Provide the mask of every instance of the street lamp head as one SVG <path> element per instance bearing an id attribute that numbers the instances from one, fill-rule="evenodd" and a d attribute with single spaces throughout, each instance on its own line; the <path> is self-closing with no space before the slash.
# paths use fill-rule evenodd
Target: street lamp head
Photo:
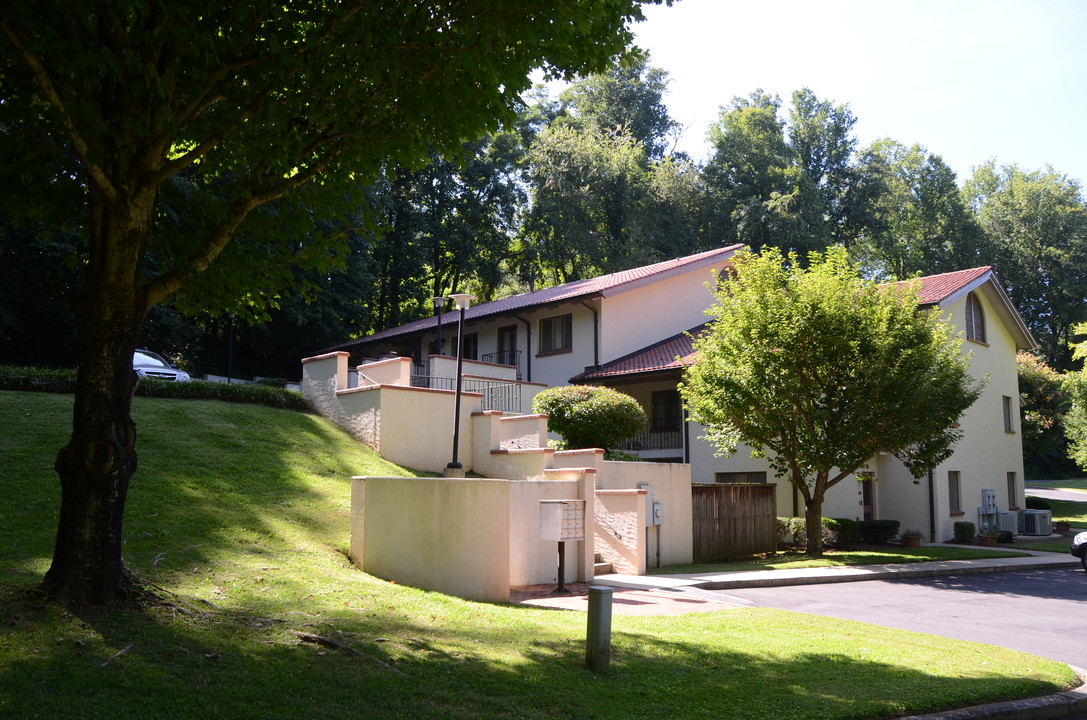
<path id="1" fill-rule="evenodd" d="M 454 301 L 456 309 L 461 310 L 465 310 L 470 307 L 471 301 L 475 299 L 473 295 L 462 293 L 457 294 L 450 294 L 448 297 Z"/>
<path id="2" fill-rule="evenodd" d="M 440 311 L 444 307 L 448 300 L 448 298 L 444 296 L 434 297 L 432 301 L 436 311 Z"/>

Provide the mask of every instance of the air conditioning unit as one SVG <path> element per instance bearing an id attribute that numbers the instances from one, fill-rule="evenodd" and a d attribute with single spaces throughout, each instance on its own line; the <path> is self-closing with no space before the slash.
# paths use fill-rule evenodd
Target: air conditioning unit
<path id="1" fill-rule="evenodd" d="M 1005 531 L 1015 534 L 1019 534 L 1019 513 L 1015 511 L 999 511 L 997 514 L 997 530 L 1002 532 Z"/>
<path id="2" fill-rule="evenodd" d="M 1036 536 L 1043 536 L 1050 535 L 1052 531 L 1051 511 L 1047 510 L 1024 510 L 1020 512 L 1020 533 L 1025 535 Z"/>

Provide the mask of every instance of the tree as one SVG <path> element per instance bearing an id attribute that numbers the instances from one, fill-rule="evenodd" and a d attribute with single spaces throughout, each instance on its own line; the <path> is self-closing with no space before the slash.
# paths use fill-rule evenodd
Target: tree
<path id="1" fill-rule="evenodd" d="M 564 386 L 549 388 L 537 394 L 532 403 L 533 412 L 548 415 L 548 430 L 563 436 L 565 449 L 600 448 L 607 450 L 614 447 L 624 440 L 633 437 L 645 427 L 647 420 L 645 412 L 634 398 L 613 389 L 599 386 Z"/>
<path id="2" fill-rule="evenodd" d="M 592 127 L 603 133 L 615 132 L 621 129 L 641 143 L 649 161 L 662 160 L 667 154 L 667 149 L 680 129 L 679 123 L 671 118 L 663 99 L 669 82 L 667 71 L 649 66 L 649 55 L 644 52 L 635 52 L 605 72 L 591 75 L 573 84 L 561 97 L 580 123 Z"/>
<path id="3" fill-rule="evenodd" d="M 10 162 L 27 162 L 29 151 L 16 141 L 22 128 L 38 128 L 72 159 L 87 210 L 88 243 L 77 315 L 79 363 L 71 439 L 55 460 L 61 483 L 61 507 L 53 560 L 41 586 L 46 595 L 77 604 L 116 603 L 137 596 L 143 588 L 125 567 L 121 555 L 123 510 L 136 462 L 136 430 L 130 411 L 136 380 L 130 356 L 148 310 L 212 267 L 260 208 L 308 185 L 319 188 L 314 197 L 340 197 L 340 182 L 370 182 L 382 167 L 419 161 L 432 149 L 444 152 L 510 118 L 531 70 L 540 67 L 556 78 L 601 70 L 633 39 L 627 24 L 642 17 L 637 0 L 556 5 L 549 0 L 503 1 L 280 3 L 256 1 L 190 7 L 154 0 L 107 0 L 92 4 L 60 0 L 7 4 L 0 19 L 0 138 Z M 183 218 L 189 232 L 166 232 L 158 217 L 160 192 L 178 179 L 206 201 L 201 214 Z M 306 238 L 263 238 L 263 245 L 294 258 Z"/>
<path id="4" fill-rule="evenodd" d="M 916 274 L 934 274 L 994 263 L 993 250 L 972 212 L 964 203 L 955 174 L 938 155 L 931 154 L 921 145 L 906 146 L 890 139 L 880 139 L 860 153 L 858 172 L 865 186 L 872 221 L 851 249 L 873 277 L 906 278 Z"/>
<path id="5" fill-rule="evenodd" d="M 1065 429 L 1065 417 L 1071 405 L 1069 394 L 1064 388 L 1065 377 L 1031 353 L 1020 351 L 1017 355 L 1017 370 L 1020 393 L 1024 400 L 1022 416 L 1022 441 L 1024 460 L 1024 470 L 1027 478 L 1043 478 L 1070 477 L 1077 469 L 1070 460 Z"/>
<path id="6" fill-rule="evenodd" d="M 1072 326 L 1087 319 L 1083 290 L 1087 283 L 1087 208 L 1079 182 L 1059 173 L 1050 167 L 1040 171 L 1027 172 L 1014 165 L 999 168 L 991 161 L 977 168 L 961 192 L 994 246 L 995 267 L 1011 298 L 1039 342 L 1046 363 L 1059 371 L 1073 367 L 1069 342 Z"/>
<path id="7" fill-rule="evenodd" d="M 1068 444 L 1069 455 L 1080 468 L 1087 468 L 1087 370 L 1066 373 L 1061 389 L 1067 394 L 1069 404 L 1064 420 L 1064 430 Z M 1087 358 L 1087 341 L 1080 341 L 1072 345 L 1073 358 L 1079 360 Z M 1072 333 L 1081 337 L 1087 333 L 1087 323 L 1080 323 L 1072 328 Z"/>
<path id="8" fill-rule="evenodd" d="M 842 247 L 833 247 L 824 254 L 811 253 L 806 271 L 795 254 L 785 257 L 776 249 L 738 255 L 733 262 L 735 272 L 722 275 L 708 331 L 693 343 L 698 356 L 679 387 L 692 419 L 706 427 L 706 438 L 723 454 L 733 454 L 740 442 L 749 445 L 756 456 L 765 456 L 775 472 L 791 482 L 805 499 L 808 554 L 822 554 L 821 512 L 825 491 L 865 466 L 880 450 L 895 454 L 916 478 L 948 457 L 961 433 L 954 424 L 980 394 L 980 387 L 969 377 L 966 360 L 946 324 L 931 313 L 919 313 L 916 291 L 912 284 L 881 286 L 861 280 Z"/>

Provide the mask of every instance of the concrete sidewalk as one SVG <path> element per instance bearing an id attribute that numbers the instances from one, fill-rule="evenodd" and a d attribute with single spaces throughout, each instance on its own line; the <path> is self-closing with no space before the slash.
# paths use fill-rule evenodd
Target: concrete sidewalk
<path id="1" fill-rule="evenodd" d="M 617 574 L 606 574 L 595 577 L 592 584 L 620 588 L 644 590 L 651 589 L 680 590 L 687 588 L 710 590 L 848 582 L 976 573 L 1070 567 L 1080 566 L 1080 561 L 1070 555 L 1051 552 L 1033 551 L 1015 548 L 1013 552 L 1023 552 L 1025 557 L 999 558 L 873 565 L 709 573 L 653 575 L 637 576 Z"/>

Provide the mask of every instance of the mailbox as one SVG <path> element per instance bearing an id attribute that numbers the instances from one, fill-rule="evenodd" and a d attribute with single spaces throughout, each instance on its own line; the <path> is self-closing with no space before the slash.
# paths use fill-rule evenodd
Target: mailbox
<path id="1" fill-rule="evenodd" d="M 556 541 L 560 542 L 584 540 L 585 535 L 585 500 L 570 499 L 572 500 L 540 500 L 540 539 L 547 541 Z"/>

